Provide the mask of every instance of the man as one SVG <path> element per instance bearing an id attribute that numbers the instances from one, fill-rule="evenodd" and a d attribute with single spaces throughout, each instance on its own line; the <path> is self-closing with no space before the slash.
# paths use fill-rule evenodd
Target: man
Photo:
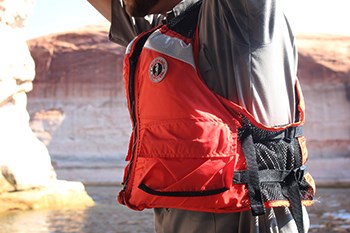
<path id="1" fill-rule="evenodd" d="M 126 47 L 137 35 L 163 23 L 168 25 L 141 35 L 128 46 L 126 58 L 126 82 L 129 107 L 134 127 L 128 158 L 129 162 L 124 180 L 129 186 L 120 192 L 119 201 L 134 209 L 155 208 L 155 226 L 157 232 L 307 232 L 309 223 L 305 207 L 301 211 L 299 188 L 297 201 L 292 200 L 294 184 L 304 182 L 302 165 L 306 160 L 302 137 L 297 133 L 304 118 L 302 97 L 296 76 L 297 56 L 293 34 L 277 0 L 202 0 L 147 0 L 102 1 L 88 0 L 111 22 L 110 39 Z M 202 177 L 212 177 L 188 197 L 181 191 L 171 188 L 159 188 L 173 175 L 178 177 L 178 171 L 208 156 L 212 156 L 195 167 L 178 180 L 170 182 L 170 186 L 179 185 L 180 189 L 193 190 Z M 279 193 L 277 200 L 286 196 L 290 202 L 292 214 L 288 208 L 268 203 L 269 184 L 259 182 L 275 182 L 274 169 L 286 174 L 271 189 Z M 212 180 L 225 180 L 233 176 L 236 183 L 219 191 L 208 188 Z M 238 202 L 242 175 L 247 177 L 244 195 L 249 197 L 253 215 L 246 208 L 245 201 Z M 279 163 L 288 163 L 300 149 L 302 156 L 288 168 L 277 168 Z M 303 196 L 312 199 L 312 178 L 308 177 Z M 181 47 L 186 51 L 187 45 L 193 46 L 194 60 L 187 60 L 187 52 L 176 52 Z M 197 25 L 197 33 L 181 33 L 183 25 Z M 193 74 L 188 64 L 199 71 L 199 75 L 205 86 L 196 78 L 190 78 Z M 226 157 L 226 153 L 237 153 L 245 156 L 246 163 L 232 156 Z M 143 83 L 146 76 L 157 86 Z M 182 63 L 180 70 L 171 71 L 171 67 Z M 170 77 L 176 72 L 177 81 L 171 84 Z M 245 165 L 250 173 L 239 173 Z M 198 160 L 191 160 L 195 153 L 200 154 Z M 212 166 L 221 166 L 214 175 Z M 231 136 L 237 138 L 231 143 L 226 139 Z M 254 160 L 248 159 L 248 154 L 253 154 Z M 204 169 L 198 168 L 204 164 L 210 164 Z M 291 130 L 293 136 L 284 136 Z M 212 187 L 217 187 L 220 181 L 216 181 Z M 134 60 L 136 68 L 130 68 Z M 219 162 L 213 154 L 220 156 Z M 188 16 L 197 14 L 197 18 Z M 236 159 L 234 166 L 231 159 Z M 160 91 L 162 85 L 167 87 Z M 179 60 L 173 63 L 172 58 Z M 194 174 L 194 178 L 186 179 Z M 260 171 L 266 172 L 265 177 Z M 181 104 L 175 102 L 181 99 Z M 259 171 L 254 170 L 258 165 Z"/>

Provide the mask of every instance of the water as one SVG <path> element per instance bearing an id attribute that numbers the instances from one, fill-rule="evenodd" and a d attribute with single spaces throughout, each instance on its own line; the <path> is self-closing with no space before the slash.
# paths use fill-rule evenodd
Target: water
<path id="1" fill-rule="evenodd" d="M 309 212 L 311 224 L 310 232 L 321 233 L 344 232 L 350 232 L 350 204 L 349 200 L 350 194 L 350 189 L 318 189 L 316 197 L 316 202 L 314 206 L 309 208 Z"/>
<path id="2" fill-rule="evenodd" d="M 88 192 L 96 202 L 95 206 L 85 210 L 43 211 L 31 211 L 7 214 L 0 217 L 0 233 L 100 233 L 149 233 L 154 232 L 153 221 L 153 212 L 150 210 L 139 212 L 132 211 L 123 206 L 116 204 L 115 197 L 117 190 L 115 187 L 97 187 L 87 187 Z M 350 195 L 350 189 L 319 189 L 316 197 L 317 201 L 315 205 L 309 208 L 309 212 L 311 223 L 310 233 L 317 233 L 350 232 L 350 203 L 348 198 Z"/>

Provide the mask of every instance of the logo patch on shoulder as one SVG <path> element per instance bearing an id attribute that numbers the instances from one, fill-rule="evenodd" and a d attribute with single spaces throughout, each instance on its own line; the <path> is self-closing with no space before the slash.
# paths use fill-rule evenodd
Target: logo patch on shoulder
<path id="1" fill-rule="evenodd" d="M 156 57 L 151 63 L 149 69 L 150 80 L 155 83 L 158 83 L 163 80 L 166 74 L 168 69 L 168 65 L 166 60 L 165 59 L 161 57 Z"/>

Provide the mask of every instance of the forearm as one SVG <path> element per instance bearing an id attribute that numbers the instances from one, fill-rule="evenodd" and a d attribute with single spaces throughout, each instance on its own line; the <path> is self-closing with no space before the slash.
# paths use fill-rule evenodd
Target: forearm
<path id="1" fill-rule="evenodd" d="M 86 0 L 97 10 L 109 21 L 111 21 L 111 0 Z"/>

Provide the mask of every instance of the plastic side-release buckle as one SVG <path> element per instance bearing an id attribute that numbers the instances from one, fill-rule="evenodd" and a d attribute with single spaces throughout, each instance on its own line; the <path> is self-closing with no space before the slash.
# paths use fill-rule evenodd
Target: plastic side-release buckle
<path id="1" fill-rule="evenodd" d="M 296 181 L 299 183 L 303 180 L 304 176 L 305 175 L 307 171 L 307 167 L 306 165 L 302 165 L 302 166 L 293 170 L 293 172 L 295 180 Z"/>

